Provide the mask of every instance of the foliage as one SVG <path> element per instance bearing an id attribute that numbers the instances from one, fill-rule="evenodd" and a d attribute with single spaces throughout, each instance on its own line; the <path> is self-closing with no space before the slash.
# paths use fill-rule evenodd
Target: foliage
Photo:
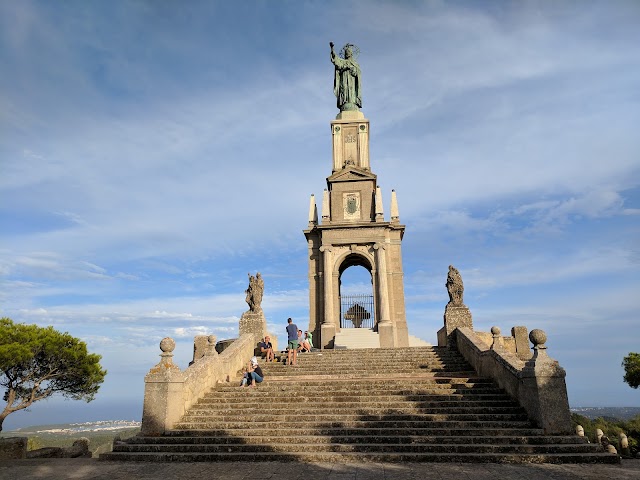
<path id="1" fill-rule="evenodd" d="M 6 388 L 3 399 L 7 403 L 0 415 L 0 432 L 4 420 L 9 414 L 28 407 L 38 400 L 45 399 L 56 393 L 71 399 L 92 401 L 107 373 L 99 364 L 101 357 L 95 354 L 89 354 L 85 343 L 67 333 L 61 333 L 50 327 L 44 327 L 15 323 L 9 318 L 0 318 L 0 386 Z"/>
<path id="2" fill-rule="evenodd" d="M 573 427 L 580 425 L 584 428 L 585 436 L 593 443 L 597 442 L 596 433 L 596 429 L 601 429 L 615 447 L 621 454 L 618 436 L 620 433 L 625 433 L 628 438 L 629 446 L 632 456 L 636 455 L 639 449 L 640 433 L 640 414 L 627 421 L 613 419 L 597 418 L 593 420 L 578 414 L 572 412 L 571 416 Z"/>
<path id="3" fill-rule="evenodd" d="M 27 450 L 30 451 L 36 450 L 44 447 L 39 437 L 28 437 L 27 444 Z"/>
<path id="4" fill-rule="evenodd" d="M 637 389 L 640 385 L 640 353 L 636 353 L 630 352 L 623 360 L 622 365 L 625 371 L 624 380 L 630 387 Z"/>

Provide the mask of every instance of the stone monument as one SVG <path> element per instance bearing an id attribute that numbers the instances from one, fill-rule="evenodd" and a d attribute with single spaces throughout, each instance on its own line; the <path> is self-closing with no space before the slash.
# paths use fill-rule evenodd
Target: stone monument
<path id="1" fill-rule="evenodd" d="M 310 309 L 309 331 L 313 331 L 315 345 L 324 348 L 332 348 L 336 334 L 343 328 L 361 327 L 364 315 L 357 316 L 341 305 L 341 277 L 346 269 L 356 266 L 364 267 L 371 275 L 373 309 L 368 306 L 367 312 L 378 335 L 380 348 L 409 346 L 405 309 L 401 245 L 405 227 L 400 222 L 395 190 L 391 195 L 391 219 L 385 221 L 381 189 L 377 182 L 377 176 L 372 172 L 369 159 L 369 121 L 362 112 L 361 71 L 357 59 L 360 49 L 348 42 L 337 55 L 331 42 L 330 59 L 334 67 L 333 88 L 339 112 L 331 124 L 333 154 L 331 175 L 327 179 L 327 188 L 323 193 L 321 218 L 319 222 L 314 194 L 312 195 L 309 210 L 308 227 L 304 232 L 308 246 L 310 291 L 309 295 Z"/>
<path id="2" fill-rule="evenodd" d="M 438 346 L 451 346 L 455 344 L 452 333 L 457 327 L 468 327 L 473 329 L 471 313 L 469 309 L 463 302 L 464 286 L 460 273 L 453 265 L 449 265 L 447 280 L 445 285 L 449 296 L 449 301 L 445 308 L 444 319 L 444 326 L 438 332 Z"/>
<path id="3" fill-rule="evenodd" d="M 239 334 L 242 335 L 246 333 L 254 334 L 255 338 L 259 340 L 265 337 L 266 331 L 266 320 L 261 305 L 264 292 L 264 282 L 259 271 L 255 276 L 248 274 L 249 280 L 249 284 L 246 290 L 246 301 L 249 307 L 248 311 L 244 312 L 241 316 L 239 324 Z"/>

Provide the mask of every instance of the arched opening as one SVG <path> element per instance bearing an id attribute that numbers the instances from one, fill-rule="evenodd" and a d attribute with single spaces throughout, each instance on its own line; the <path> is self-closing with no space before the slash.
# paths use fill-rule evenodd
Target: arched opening
<path id="1" fill-rule="evenodd" d="M 340 328 L 363 328 L 374 329 L 376 320 L 372 268 L 369 262 L 362 256 L 353 254 L 346 257 L 339 268 L 340 324 Z"/>

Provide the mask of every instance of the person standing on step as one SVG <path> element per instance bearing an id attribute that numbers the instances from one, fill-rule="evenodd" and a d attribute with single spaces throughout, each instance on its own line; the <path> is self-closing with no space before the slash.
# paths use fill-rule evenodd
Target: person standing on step
<path id="1" fill-rule="evenodd" d="M 287 320 L 288 325 L 287 325 L 286 329 L 288 337 L 287 354 L 287 365 L 296 365 L 297 363 L 298 334 L 298 329 L 297 325 L 293 323 L 292 319 L 289 317 Z"/>
<path id="2" fill-rule="evenodd" d="M 259 366 L 257 358 L 255 356 L 251 358 L 248 369 L 248 381 L 249 387 L 255 387 L 256 383 L 261 383 L 264 379 L 264 375 L 262 371 L 260 366 Z"/>

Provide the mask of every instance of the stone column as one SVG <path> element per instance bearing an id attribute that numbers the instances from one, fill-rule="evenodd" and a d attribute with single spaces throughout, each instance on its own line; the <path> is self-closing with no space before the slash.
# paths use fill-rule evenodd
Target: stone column
<path id="1" fill-rule="evenodd" d="M 166 337 L 160 343 L 160 348 L 162 352 L 160 362 L 149 371 L 145 378 L 145 388 L 143 406 L 143 413 L 141 433 L 147 436 L 158 436 L 173 428 L 174 424 L 179 421 L 184 413 L 185 404 L 184 397 L 184 375 L 172 360 L 175 343 L 173 339 Z"/>
<path id="2" fill-rule="evenodd" d="M 330 221 L 331 212 L 330 211 L 330 202 L 329 193 L 327 189 L 324 189 L 323 193 L 322 212 L 322 223 L 325 224 L 325 223 Z"/>
<path id="3" fill-rule="evenodd" d="M 308 226 L 310 229 L 314 227 L 318 224 L 318 217 L 314 194 L 311 194 L 309 207 Z"/>
<path id="4" fill-rule="evenodd" d="M 558 434 L 568 434 L 572 432 L 572 427 L 565 378 L 566 372 L 558 363 L 549 357 L 546 351 L 546 335 L 544 331 L 535 329 L 530 332 L 529 337 L 534 346 L 534 355 L 525 365 L 521 373 L 521 388 L 518 396 L 522 405 L 538 427 L 543 429 L 545 435 Z"/>
<path id="5" fill-rule="evenodd" d="M 383 206 L 382 195 L 380 186 L 377 186 L 375 196 L 375 218 L 376 222 L 384 222 L 384 211 Z"/>
<path id="6" fill-rule="evenodd" d="M 387 275 L 386 256 L 385 244 L 377 243 L 373 246 L 376 252 L 376 257 L 378 276 L 378 296 L 380 312 L 380 321 L 378 324 L 378 331 L 381 348 L 391 348 L 395 347 L 395 342 L 392 322 L 390 317 L 389 298 L 389 291 Z"/>
<path id="7" fill-rule="evenodd" d="M 321 326 L 321 335 L 320 344 L 321 348 L 333 348 L 333 345 L 336 331 L 336 327 L 334 317 L 333 286 L 332 282 L 333 278 L 332 272 L 333 262 L 332 248 L 329 246 L 323 246 L 319 248 L 323 255 L 324 303 L 324 315 L 323 322 Z"/>
<path id="8" fill-rule="evenodd" d="M 342 140 L 341 125 L 332 123 L 331 127 L 333 136 L 333 163 L 332 174 L 342 169 L 343 163 Z"/>
<path id="9" fill-rule="evenodd" d="M 395 190 L 392 190 L 391 197 L 390 216 L 391 214 L 391 223 L 395 223 L 395 224 L 399 223 L 399 212 L 397 200 L 397 195 Z"/>
<path id="10" fill-rule="evenodd" d="M 468 307 L 464 305 L 458 306 L 457 307 L 450 303 L 445 307 L 444 320 L 444 326 L 437 332 L 438 346 L 445 346 L 454 347 L 456 343 L 453 333 L 457 327 L 467 327 L 473 329 L 472 316 Z"/>
<path id="11" fill-rule="evenodd" d="M 359 123 L 359 140 L 360 166 L 366 170 L 370 170 L 369 159 L 369 133 L 368 129 L 369 123 L 368 122 L 364 123 Z"/>

